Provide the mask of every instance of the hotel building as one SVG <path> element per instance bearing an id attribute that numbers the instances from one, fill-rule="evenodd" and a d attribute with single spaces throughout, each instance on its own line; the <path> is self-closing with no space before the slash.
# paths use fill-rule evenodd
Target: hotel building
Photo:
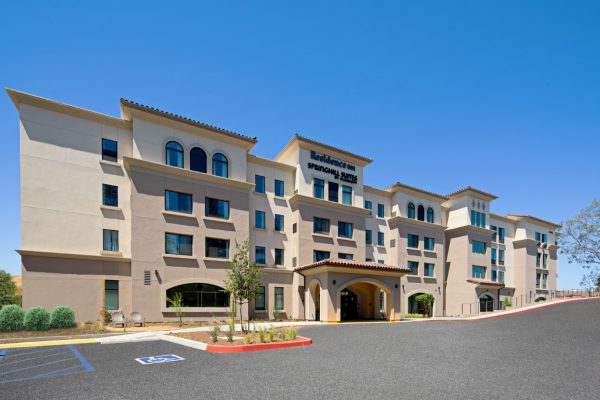
<path id="1" fill-rule="evenodd" d="M 249 239 L 251 257 L 261 267 L 263 284 L 247 311 L 255 318 L 273 318 L 274 311 L 284 318 L 330 321 L 366 318 L 399 319 L 402 314 L 423 312 L 415 296 L 426 292 L 434 296 L 433 316 L 458 316 L 474 306 L 485 312 L 499 308 L 505 298 L 540 299 L 557 287 L 557 225 L 529 215 L 498 215 L 491 212 L 496 196 L 468 186 L 446 196 L 397 182 L 382 190 L 363 183 L 363 171 L 373 160 L 296 134 L 272 161 L 250 153 L 258 140 L 121 98 L 120 117 L 114 117 L 11 90 L 6 90 L 20 114 L 21 248 L 24 307 L 67 305 L 76 310 L 78 320 L 98 320 L 102 308 L 121 309 L 127 315 L 137 310 L 150 322 L 174 319 L 173 308 L 168 307 L 167 298 L 177 292 L 183 293 L 185 317 L 192 319 L 224 318 L 230 299 L 222 288 L 237 244 Z"/>

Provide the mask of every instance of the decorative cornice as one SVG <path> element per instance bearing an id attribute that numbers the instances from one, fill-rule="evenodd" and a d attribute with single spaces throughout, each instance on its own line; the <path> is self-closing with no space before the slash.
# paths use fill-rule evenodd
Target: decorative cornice
<path id="1" fill-rule="evenodd" d="M 447 195 L 446 197 L 450 199 L 461 197 L 465 195 L 471 194 L 482 198 L 487 201 L 491 201 L 497 199 L 497 196 L 494 195 L 469 186 L 461 189 Z"/>
<path id="2" fill-rule="evenodd" d="M 405 192 L 413 193 L 431 200 L 438 201 L 445 201 L 449 198 L 446 196 L 418 188 L 398 182 L 397 182 L 386 189 L 386 190 L 392 192 L 400 191 Z"/>
<path id="3" fill-rule="evenodd" d="M 424 228 L 428 228 L 430 229 L 443 231 L 447 228 L 442 225 L 430 223 L 427 222 L 409 218 L 402 216 L 396 216 L 388 219 L 388 223 L 390 228 L 394 225 L 402 224 L 416 226 Z"/>
<path id="4" fill-rule="evenodd" d="M 24 256 L 40 257 L 59 258 L 73 259 L 86 260 L 105 261 L 110 262 L 129 262 L 132 260 L 130 258 L 126 257 L 107 255 L 82 254 L 78 253 L 67 253 L 57 252 L 41 251 L 25 249 L 17 249 L 16 251 L 19 255 Z"/>
<path id="5" fill-rule="evenodd" d="M 295 172 L 297 168 L 291 165 L 272 160 L 257 156 L 252 154 L 247 154 L 247 161 L 253 163 L 266 166 L 272 168 L 284 170 L 288 172 Z"/>
<path id="6" fill-rule="evenodd" d="M 539 218 L 529 215 L 508 214 L 507 217 L 512 220 L 517 221 L 524 220 L 528 220 L 536 224 L 544 226 L 554 230 L 560 229 L 561 227 L 562 226 L 548 221 L 543 220 Z"/>
<path id="7" fill-rule="evenodd" d="M 301 145 L 302 144 L 319 148 L 319 150 L 326 152 L 332 152 L 334 157 L 335 156 L 346 159 L 350 158 L 352 162 L 362 167 L 364 167 L 372 162 L 373 160 L 369 158 L 320 142 L 307 138 L 296 133 L 293 137 L 276 156 L 274 160 L 277 160 L 295 144 Z"/>
<path id="8" fill-rule="evenodd" d="M 449 228 L 445 229 L 445 232 L 449 234 L 459 233 L 464 231 L 468 232 L 468 231 L 480 233 L 484 234 L 488 234 L 491 236 L 496 232 L 490 229 L 475 226 L 471 225 L 464 225 L 459 227 Z"/>

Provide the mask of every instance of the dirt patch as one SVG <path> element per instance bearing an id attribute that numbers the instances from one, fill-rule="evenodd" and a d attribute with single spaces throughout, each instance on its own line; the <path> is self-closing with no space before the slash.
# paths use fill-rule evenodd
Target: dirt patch
<path id="1" fill-rule="evenodd" d="M 85 335 L 96 334 L 102 334 L 104 331 L 96 331 L 93 329 L 89 329 L 81 330 L 77 327 L 73 328 L 63 329 L 51 329 L 47 331 L 28 331 L 6 332 L 0 332 L 0 340 L 5 339 L 37 338 L 60 337 L 68 337 Z"/>

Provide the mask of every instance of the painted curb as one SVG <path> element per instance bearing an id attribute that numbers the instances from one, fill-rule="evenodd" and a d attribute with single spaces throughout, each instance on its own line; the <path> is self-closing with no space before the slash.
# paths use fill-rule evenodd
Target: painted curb
<path id="1" fill-rule="evenodd" d="M 61 340 L 48 341 L 28 342 L 11 343 L 5 344 L 0 344 L 0 349 L 7 349 L 22 348 L 35 347 L 54 346 L 74 344 L 79 344 L 98 343 L 98 339 L 94 338 L 92 339 L 83 339 Z"/>
<path id="2" fill-rule="evenodd" d="M 271 343 L 264 343 L 244 345 L 234 346 L 221 346 L 208 344 L 206 348 L 206 352 L 221 353 L 235 353 L 248 352 L 272 350 L 279 349 L 304 347 L 312 345 L 312 339 L 298 336 L 299 339 L 304 339 L 304 340 L 293 342 Z"/>

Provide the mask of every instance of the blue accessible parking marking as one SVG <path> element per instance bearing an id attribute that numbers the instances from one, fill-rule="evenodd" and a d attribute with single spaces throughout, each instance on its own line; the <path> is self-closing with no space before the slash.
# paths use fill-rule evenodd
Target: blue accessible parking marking
<path id="1" fill-rule="evenodd" d="M 178 356 L 173 354 L 169 354 L 171 355 L 165 355 L 155 356 L 136 358 L 135 360 L 144 365 L 163 363 L 169 362 L 180 361 L 184 360 L 184 358 Z"/>
<path id="2" fill-rule="evenodd" d="M 74 345 L 69 345 L 65 346 L 54 346 L 42 348 L 36 347 L 31 348 L 9 349 L 0 350 L 0 384 L 6 383 L 26 381 L 36 379 L 68 375 L 90 372 L 96 371 L 93 367 L 81 354 Z"/>

